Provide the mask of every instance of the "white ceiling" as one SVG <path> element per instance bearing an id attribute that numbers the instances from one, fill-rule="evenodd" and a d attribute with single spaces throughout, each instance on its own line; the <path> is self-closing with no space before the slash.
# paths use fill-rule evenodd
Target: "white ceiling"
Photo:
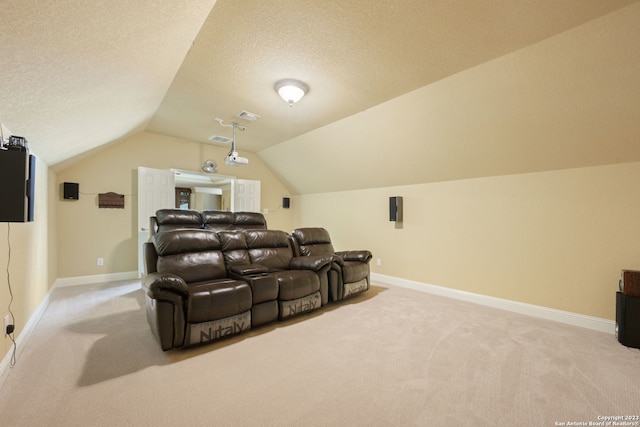
<path id="1" fill-rule="evenodd" d="M 51 2 L 10 0 L 2 2 L 0 17 L 0 59 L 3 63 L 0 84 L 0 123 L 29 140 L 32 150 L 51 166 L 144 130 L 205 143 L 211 135 L 230 136 L 230 129 L 220 127 L 213 118 L 232 120 L 242 109 L 262 116 L 237 137 L 239 150 L 256 153 L 290 185 L 297 171 L 277 162 L 273 154 L 302 135 L 443 79 L 535 44 L 638 1 L 632 0 L 491 0 L 484 1 L 418 0 L 377 1 L 363 0 L 190 0 L 187 4 L 170 0 L 109 0 L 101 2 L 73 0 Z M 308 95 L 291 108 L 272 90 L 275 82 L 283 77 L 304 80 L 311 88 Z M 294 187 L 295 192 L 323 191 L 321 186 Z M 305 168 L 305 159 L 298 158 L 298 167 Z"/>

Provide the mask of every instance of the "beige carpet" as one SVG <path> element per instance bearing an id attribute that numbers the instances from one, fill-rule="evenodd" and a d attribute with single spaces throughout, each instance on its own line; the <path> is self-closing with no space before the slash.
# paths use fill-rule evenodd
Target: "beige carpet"
<path id="1" fill-rule="evenodd" d="M 146 323 L 138 281 L 55 289 L 40 323 L 19 350 L 17 364 L 0 377 L 0 426 L 474 426 L 554 426 L 564 422 L 599 422 L 598 417 L 640 415 L 640 351 L 619 345 L 614 336 L 401 288 L 374 286 L 368 293 L 297 319 L 267 326 L 219 343 L 184 351 L 161 352 Z"/>

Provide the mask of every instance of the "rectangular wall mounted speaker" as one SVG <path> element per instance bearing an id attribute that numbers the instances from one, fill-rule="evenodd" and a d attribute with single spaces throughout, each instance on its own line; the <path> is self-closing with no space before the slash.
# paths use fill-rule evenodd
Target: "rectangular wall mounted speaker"
<path id="1" fill-rule="evenodd" d="M 389 220 L 391 221 L 402 222 L 403 214 L 403 200 L 402 196 L 394 196 L 389 198 Z"/>
<path id="2" fill-rule="evenodd" d="M 0 222 L 29 222 L 34 220 L 35 188 L 35 157 L 24 150 L 0 150 Z"/>
<path id="3" fill-rule="evenodd" d="M 284 197 L 283 200 L 283 208 L 287 209 L 290 208 L 290 198 L 286 197 Z"/>
<path id="4" fill-rule="evenodd" d="M 78 183 L 74 183 L 64 182 L 63 187 L 63 198 L 69 200 L 78 200 L 79 198 L 79 185 Z"/>

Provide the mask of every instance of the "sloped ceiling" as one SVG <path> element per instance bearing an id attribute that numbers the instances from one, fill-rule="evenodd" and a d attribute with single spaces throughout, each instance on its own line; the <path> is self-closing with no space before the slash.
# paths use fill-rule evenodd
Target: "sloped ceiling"
<path id="1" fill-rule="evenodd" d="M 216 0 L 190 0 L 188 9 L 183 3 L 172 0 L 149 0 L 139 1 L 117 0 L 95 1 L 73 0 L 42 1 L 36 0 L 11 0 L 0 3 L 0 122 L 13 133 L 27 138 L 33 151 L 50 166 L 97 147 L 144 130 L 157 109 Z"/>
<path id="2" fill-rule="evenodd" d="M 599 63 L 603 56 L 577 55 L 565 62 L 567 50 L 595 39 L 597 55 L 613 41 L 614 79 L 630 79 L 626 82 L 616 81 L 610 95 L 638 87 L 638 31 L 631 28 L 599 28 L 600 19 L 629 5 L 631 27 L 638 16 L 637 0 L 492 0 L 488 1 L 408 0 L 373 2 L 366 0 L 319 1 L 307 0 L 195 0 L 185 4 L 168 0 L 87 2 L 78 0 L 50 2 L 4 1 L 0 18 L 0 57 L 4 64 L 0 86 L 0 121 L 15 133 L 29 138 L 32 150 L 54 168 L 73 157 L 144 130 L 205 143 L 211 135 L 231 135 L 213 119 L 238 120 L 249 127 L 237 137 L 240 151 L 257 153 L 294 193 L 329 191 L 571 167 L 627 160 L 637 153 L 628 146 L 636 130 L 628 119 L 635 111 L 624 111 L 626 129 L 620 143 L 612 138 L 606 150 L 600 137 L 587 147 L 574 142 L 558 148 L 558 134 L 550 144 L 523 137 L 521 123 L 527 116 L 540 120 L 554 117 L 545 100 L 535 99 L 538 88 L 553 91 L 564 88 L 568 74 L 596 69 L 596 74 L 562 95 L 572 97 L 584 82 L 605 85 L 594 100 L 588 96 L 560 106 L 559 110 L 586 108 L 590 114 L 574 113 L 584 119 L 621 105 L 608 102 L 603 107 L 600 97 L 607 99 L 606 67 Z M 308 95 L 291 108 L 274 93 L 273 84 L 284 77 L 304 80 L 311 88 Z M 448 108 L 458 109 L 469 96 L 468 111 L 461 116 L 432 108 L 431 102 L 453 99 Z M 253 124 L 233 117 L 243 109 L 262 116 Z M 498 132 L 490 125 L 509 121 L 518 132 Z M 568 132 L 559 121 L 552 126 L 574 141 L 583 134 Z M 414 135 L 431 132 L 440 145 L 430 145 Z M 560 61 L 562 79 L 555 81 L 553 61 Z M 588 36 L 580 34 L 580 28 L 594 22 Z M 527 104 L 516 118 L 506 113 Z M 521 58 L 520 54 L 527 46 L 534 52 Z M 619 43 L 620 32 L 627 35 L 627 43 Z M 508 90 L 515 89 L 518 96 L 509 98 Z M 577 163 L 571 150 L 581 151 Z M 517 85 L 534 83 L 527 91 Z M 620 56 L 628 58 L 620 70 Z M 500 79 L 507 79 L 507 86 L 499 87 Z M 554 51 L 545 58 L 547 46 Z M 478 141 L 475 132 L 485 132 Z M 605 158 L 613 150 L 615 159 Z M 568 129 L 581 124 L 565 124 Z"/>

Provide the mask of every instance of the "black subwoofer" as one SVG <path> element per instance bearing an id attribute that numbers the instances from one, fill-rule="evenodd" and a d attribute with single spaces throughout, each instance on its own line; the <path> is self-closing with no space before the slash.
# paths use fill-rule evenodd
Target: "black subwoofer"
<path id="1" fill-rule="evenodd" d="M 640 348 L 640 297 L 625 295 L 621 292 L 616 292 L 616 336 L 619 342 L 627 347 Z"/>

